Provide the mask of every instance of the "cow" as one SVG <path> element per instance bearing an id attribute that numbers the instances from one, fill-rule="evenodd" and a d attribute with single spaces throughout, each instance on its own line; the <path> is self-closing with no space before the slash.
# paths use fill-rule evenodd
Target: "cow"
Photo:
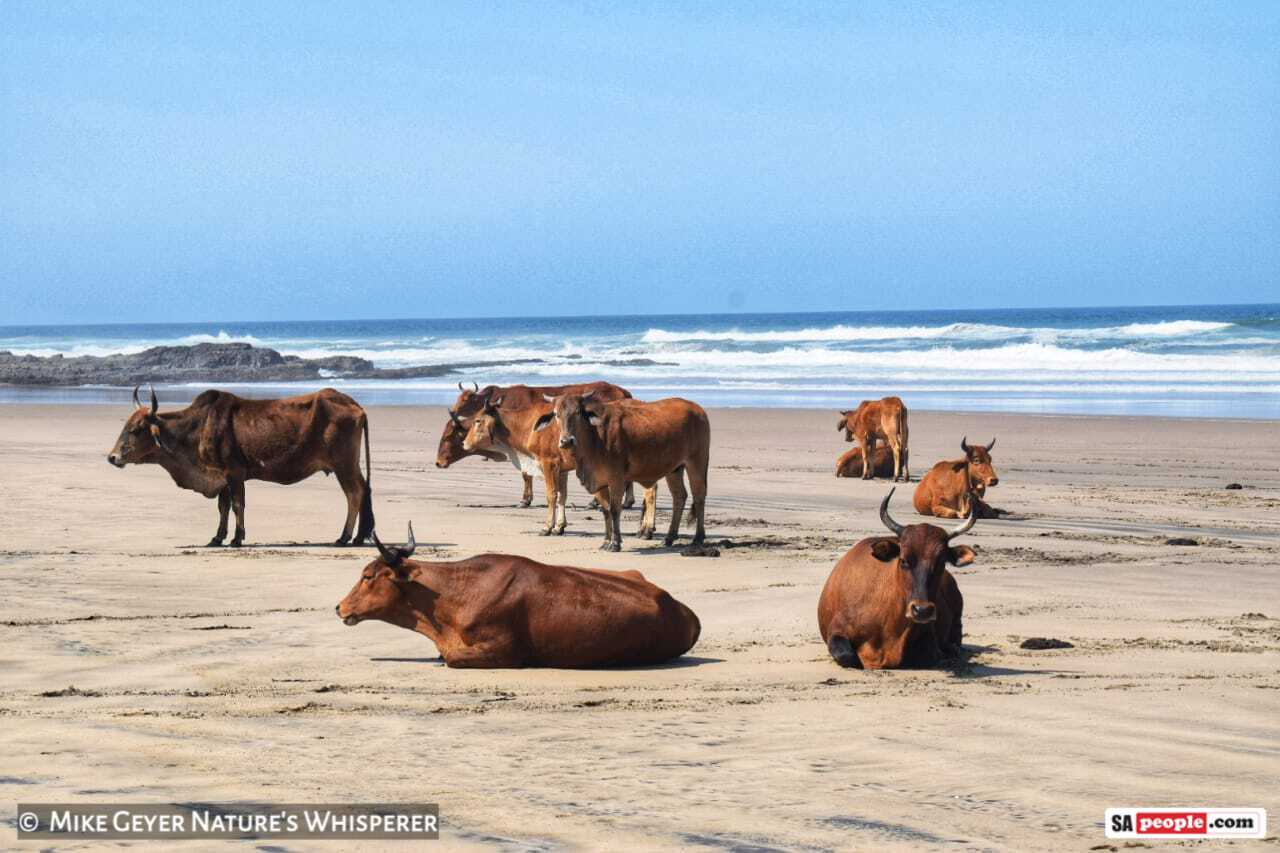
<path id="1" fill-rule="evenodd" d="M 893 488 L 880 504 L 880 520 L 894 535 L 890 537 L 869 537 L 858 542 L 837 562 L 821 593 L 817 611 L 820 634 L 831 655 L 841 666 L 868 669 L 933 666 L 943 657 L 953 657 L 961 652 L 963 599 L 954 577 L 945 565 L 966 566 L 975 560 L 975 552 L 965 545 L 950 545 L 951 541 L 973 528 L 977 517 L 972 514 L 951 532 L 930 524 L 901 525 L 892 519 L 888 510 Z"/>
<path id="2" fill-rule="evenodd" d="M 858 478 L 862 476 L 863 462 L 862 448 L 856 445 L 837 459 L 835 475 L 838 478 Z M 878 444 L 875 450 L 873 472 L 874 476 L 880 478 L 889 478 L 893 477 L 894 464 L 892 453 L 889 447 Z"/>
<path id="3" fill-rule="evenodd" d="M 602 381 L 561 386 L 536 386 L 516 385 L 504 387 L 491 385 L 482 389 L 473 381 L 473 389 L 465 389 L 461 382 L 457 383 L 460 393 L 454 405 L 448 410 L 449 420 L 445 423 L 438 447 L 436 467 L 443 469 L 470 455 L 480 455 L 491 461 L 510 461 L 521 473 L 523 485 L 520 507 L 529 507 L 532 502 L 533 474 L 537 469 L 533 459 L 522 459 L 492 450 L 482 449 L 467 451 L 463 446 L 472 419 L 495 397 L 502 396 L 511 409 L 524 407 L 564 393 L 595 393 L 603 399 L 631 398 L 630 392 L 618 386 Z M 633 492 L 629 484 L 624 506 L 628 508 L 634 504 Z"/>
<path id="4" fill-rule="evenodd" d="M 360 579 L 334 610 L 348 627 L 372 619 L 420 632 L 435 644 L 447 666 L 455 668 L 561 667 L 566 668 L 657 665 L 687 653 L 700 637 L 700 622 L 692 610 L 633 570 L 620 572 L 543 564 L 524 557 L 489 553 L 454 562 L 411 561 L 416 546 L 411 524 L 406 546 L 393 548 L 385 546 L 373 535 L 380 556 L 364 567 Z"/>
<path id="5" fill-rule="evenodd" d="M 990 452 L 996 442 L 994 438 L 989 445 L 968 446 L 966 436 L 960 444 L 965 458 L 938 462 L 920 481 L 913 496 L 913 505 L 918 514 L 943 518 L 961 518 L 970 515 L 970 503 L 976 508 L 976 516 L 982 518 L 996 517 L 1004 512 L 989 506 L 982 499 L 987 488 L 998 485 L 999 479 L 993 467 Z"/>
<path id="6" fill-rule="evenodd" d="M 249 400 L 224 391 L 209 390 L 199 394 L 185 410 L 159 413 L 155 390 L 151 390 L 149 408 L 141 405 L 136 387 L 133 398 L 136 408 L 126 422 L 106 461 L 120 469 L 129 464 L 160 464 L 179 486 L 218 500 L 220 523 L 208 547 L 222 546 L 227 532 L 229 510 L 234 510 L 237 524 L 230 544 L 238 548 L 244 541 L 245 484 L 249 479 L 291 485 L 319 472 L 335 474 L 346 496 L 348 509 L 345 524 L 336 544 L 349 544 L 358 514 L 359 524 L 353 544 L 363 544 L 373 530 L 368 415 L 351 397 L 329 388 L 305 395 L 281 399 Z M 360 449 L 363 438 L 365 473 L 360 472 Z"/>
<path id="7" fill-rule="evenodd" d="M 701 546 L 705 539 L 705 504 L 709 464 L 710 426 L 706 412 L 697 404 L 677 397 L 646 403 L 630 399 L 603 401 L 593 395 L 566 394 L 555 399 L 551 411 L 540 416 L 533 427 L 537 431 L 546 430 L 553 419 L 559 428 L 559 445 L 573 452 L 577 477 L 585 489 L 596 497 L 605 514 L 605 539 L 600 548 L 614 552 L 621 551 L 620 510 L 624 483 L 637 482 L 648 489 L 660 479 L 665 478 L 672 497 L 672 520 L 663 544 L 670 547 L 677 537 L 687 494 L 682 477 L 687 472 L 696 522 L 693 547 Z"/>
<path id="8" fill-rule="evenodd" d="M 856 440 L 863 450 L 862 479 L 871 479 L 873 475 L 876 442 L 881 439 L 887 443 L 893 454 L 893 480 L 909 482 L 908 412 L 900 397 L 890 396 L 877 401 L 863 400 L 855 410 L 842 411 L 836 430 L 845 432 L 845 440 L 851 442 Z"/>

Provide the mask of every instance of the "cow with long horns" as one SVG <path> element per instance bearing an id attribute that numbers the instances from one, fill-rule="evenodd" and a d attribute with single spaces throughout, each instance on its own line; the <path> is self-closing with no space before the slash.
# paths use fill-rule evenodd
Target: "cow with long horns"
<path id="1" fill-rule="evenodd" d="M 972 563 L 976 553 L 967 546 L 950 544 L 955 538 L 971 530 L 977 519 L 972 513 L 961 525 L 949 531 L 931 524 L 900 525 L 890 516 L 888 508 L 893 488 L 880 504 L 880 519 L 893 537 L 867 537 L 856 544 L 838 561 L 824 587 L 818 605 L 818 628 L 831 655 L 841 666 L 868 669 L 933 666 L 942 658 L 957 655 L 961 650 L 963 600 L 954 577 L 945 566 L 963 566 Z"/>
<path id="2" fill-rule="evenodd" d="M 436 467 L 443 469 L 468 456 L 479 455 L 491 461 L 509 461 L 521 473 L 523 485 L 520 507 L 531 506 L 533 495 L 533 476 L 538 470 L 536 460 L 487 448 L 466 449 L 463 444 L 475 417 L 497 398 L 502 397 L 506 408 L 512 411 L 539 404 L 547 397 L 553 397 L 568 393 L 598 393 L 604 400 L 631 398 L 630 391 L 607 382 L 598 381 L 560 386 L 490 385 L 482 389 L 474 381 L 470 390 L 458 382 L 459 395 L 453 406 L 448 409 L 449 418 L 444 425 L 437 452 Z M 633 492 L 629 485 L 624 506 L 629 507 L 634 503 Z"/>
<path id="3" fill-rule="evenodd" d="M 348 511 L 337 545 L 349 543 L 358 516 L 355 544 L 362 544 L 373 529 L 374 519 L 371 500 L 369 431 L 367 413 L 349 396 L 328 388 L 306 395 L 282 399 L 252 400 L 214 389 L 199 394 L 186 409 L 160 413 L 156 392 L 152 388 L 148 407 L 141 404 L 136 387 L 132 398 L 135 405 L 106 461 L 120 469 L 129 464 L 159 464 L 179 486 L 218 500 L 219 525 L 208 546 L 221 546 L 227 534 L 229 511 L 234 510 L 237 524 L 230 545 L 241 546 L 245 536 L 245 484 L 249 479 L 291 485 L 319 472 L 335 474 L 346 496 Z M 365 471 L 360 471 L 360 448 L 363 440 Z"/>
<path id="4" fill-rule="evenodd" d="M 374 534 L 380 557 L 364 567 L 359 580 L 334 611 L 348 627 L 367 620 L 382 621 L 421 633 L 433 642 L 448 667 L 497 668 L 532 666 L 568 668 L 653 665 L 685 654 L 697 642 L 701 626 L 695 613 L 634 570 L 620 572 L 549 565 L 515 555 L 485 554 L 455 562 L 411 561 L 416 546 L 411 524 L 406 547 L 385 547 Z"/>

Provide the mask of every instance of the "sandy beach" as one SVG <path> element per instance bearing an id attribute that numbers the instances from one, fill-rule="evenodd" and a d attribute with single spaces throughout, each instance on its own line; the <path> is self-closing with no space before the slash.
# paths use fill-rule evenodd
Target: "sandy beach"
<path id="1" fill-rule="evenodd" d="M 713 444 L 707 522 L 719 559 L 696 559 L 633 537 L 640 510 L 626 512 L 622 554 L 597 552 L 603 522 L 571 478 L 568 536 L 542 539 L 542 484 L 531 509 L 518 509 L 519 479 L 510 466 L 468 459 L 445 471 L 433 467 L 443 408 L 370 408 L 374 497 L 380 535 L 398 541 L 412 519 L 422 560 L 502 551 L 570 565 L 637 569 L 698 612 L 704 633 L 690 655 L 667 667 L 600 671 L 466 671 L 445 669 L 426 638 L 380 622 L 346 628 L 332 612 L 375 551 L 328 547 L 344 517 L 340 488 L 322 476 L 292 487 L 249 482 L 245 549 L 202 549 L 216 525 L 215 502 L 178 489 L 158 466 L 112 469 L 104 459 L 128 411 L 120 406 L 0 406 L 5 514 L 0 562 L 0 793 L 10 802 L 109 801 L 439 802 L 444 827 L 439 849 L 820 849 L 1087 850 L 1106 843 L 1100 823 L 1108 806 L 1263 806 L 1280 819 L 1275 783 L 1280 773 L 1280 423 L 912 412 L 912 473 L 958 454 L 959 439 L 999 440 L 993 456 L 1002 482 L 987 497 L 1023 520 L 982 520 L 964 541 L 979 550 L 975 564 L 954 570 L 965 598 L 965 662 L 932 671 L 869 672 L 839 669 L 820 642 L 814 610 L 832 564 L 858 539 L 880 532 L 875 508 L 890 484 L 834 478 L 834 461 L 846 449 L 829 410 L 711 409 Z M 1026 637 L 1062 638 L 1074 648 L 1034 652 L 1018 647 Z M 349 849 L 349 842 L 273 842 L 270 849 Z M 911 485 L 899 488 L 893 513 L 911 523 Z M 18 846 L 12 825 L 0 831 L 0 847 Z"/>

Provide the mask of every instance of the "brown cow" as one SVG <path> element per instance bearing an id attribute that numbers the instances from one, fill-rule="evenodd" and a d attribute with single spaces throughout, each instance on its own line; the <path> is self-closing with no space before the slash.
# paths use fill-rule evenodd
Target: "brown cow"
<path id="1" fill-rule="evenodd" d="M 465 450 L 463 444 L 473 419 L 494 398 L 502 395 L 508 407 L 516 409 L 542 402 L 544 397 L 552 397 L 567 393 L 595 393 L 604 400 L 631 398 L 630 392 L 611 383 L 598 381 L 560 386 L 490 385 L 481 390 L 475 382 L 471 391 L 458 384 L 460 393 L 453 407 L 448 410 L 449 420 L 445 423 L 438 447 L 436 467 L 447 468 L 455 462 L 470 455 L 480 455 L 491 461 L 509 460 L 522 476 L 523 488 L 520 506 L 527 507 L 532 503 L 532 476 L 537 467 L 531 459 L 521 459 L 488 449 Z M 635 501 L 629 484 L 624 506 L 629 508 Z"/>
<path id="2" fill-rule="evenodd" d="M 982 499 L 987 488 L 998 485 L 999 480 L 993 467 L 990 452 L 995 443 L 995 439 L 988 445 L 969 446 L 965 437 L 960 444 L 965 458 L 939 462 L 922 478 L 914 493 L 913 504 L 918 514 L 946 518 L 961 518 L 969 515 L 971 502 L 976 508 L 976 516 L 982 518 L 996 517 L 1004 512 L 988 505 Z"/>
<path id="3" fill-rule="evenodd" d="M 874 465 L 867 465 L 868 460 L 874 461 L 877 440 L 884 440 L 893 452 L 893 479 L 909 482 L 908 415 L 907 409 L 899 397 L 893 396 L 876 401 L 862 401 L 856 410 L 842 411 L 836 430 L 845 432 L 845 441 L 856 441 L 864 449 L 862 479 L 872 479 Z"/>
<path id="4" fill-rule="evenodd" d="M 249 400 L 224 391 L 206 390 L 182 411 L 160 413 L 155 392 L 151 390 L 150 407 L 142 407 L 135 387 L 134 402 L 137 406 L 106 459 L 114 466 L 155 463 L 161 465 L 179 486 L 218 499 L 220 523 L 208 546 L 220 546 L 227 533 L 229 509 L 234 509 L 237 523 L 231 545 L 240 547 L 244 538 L 245 482 L 251 479 L 290 485 L 319 472 L 334 473 L 347 498 L 348 512 L 338 545 L 350 541 L 357 514 L 360 520 L 354 544 L 362 544 L 375 526 L 371 500 L 368 419 L 363 409 L 349 397 L 329 387 L 308 395 L 281 399 Z M 362 437 L 364 442 L 365 472 L 362 476 L 359 462 Z"/>
<path id="5" fill-rule="evenodd" d="M 411 525 L 407 546 L 387 549 L 374 535 L 381 557 L 365 566 L 360 579 L 335 610 L 349 627 L 372 618 L 422 633 L 435 644 L 448 667 L 499 668 L 534 666 L 570 668 L 657 665 L 688 652 L 700 636 L 700 623 L 695 613 L 635 571 L 618 572 L 548 565 L 519 556 L 484 554 L 461 561 L 435 563 L 410 560 L 415 544 Z"/>
<path id="6" fill-rule="evenodd" d="M 855 446 L 837 459 L 835 476 L 839 478 L 858 478 L 862 477 L 863 463 L 862 447 Z M 873 468 L 874 476 L 880 478 L 889 478 L 893 477 L 894 463 L 892 453 L 889 447 L 882 445 L 877 445 L 875 452 L 875 460 Z"/>
<path id="7" fill-rule="evenodd" d="M 682 475 L 687 471 L 697 528 L 691 544 L 701 546 L 705 539 L 705 504 L 709 466 L 710 430 L 708 417 L 700 405 L 674 397 L 649 403 L 633 400 L 601 401 L 595 397 L 569 394 L 555 399 L 552 412 L 540 416 L 534 430 L 545 430 L 554 418 L 560 430 L 559 445 L 573 451 L 578 479 L 589 493 L 594 494 L 605 512 L 605 550 L 621 551 L 620 510 L 624 482 L 638 482 L 647 489 L 664 477 L 672 495 L 672 521 L 663 543 L 670 547 L 677 537 L 687 494 Z"/>
<path id="8" fill-rule="evenodd" d="M 893 489 L 881 502 L 880 519 L 895 536 L 863 538 L 838 561 L 824 587 L 818 605 L 818 627 L 831 655 L 841 666 L 870 669 L 933 666 L 941 657 L 957 655 L 961 649 L 963 600 L 954 577 L 945 567 L 947 563 L 957 566 L 969 565 L 976 557 L 972 549 L 962 545 L 951 546 L 949 542 L 972 528 L 977 518 L 972 516 L 950 532 L 931 524 L 899 525 L 887 512 Z"/>

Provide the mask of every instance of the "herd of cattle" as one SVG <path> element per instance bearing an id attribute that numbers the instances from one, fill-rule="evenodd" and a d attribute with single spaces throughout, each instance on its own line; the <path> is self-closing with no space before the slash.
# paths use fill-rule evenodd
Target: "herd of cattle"
<path id="1" fill-rule="evenodd" d="M 547 565 L 524 557 L 488 553 L 455 563 L 415 561 L 412 525 L 405 546 L 384 546 L 374 529 L 368 416 L 356 401 L 332 388 L 287 399 L 251 400 L 217 390 L 204 391 L 186 409 L 161 413 L 154 388 L 145 406 L 134 389 L 134 407 L 107 459 L 113 466 L 158 463 L 179 486 L 218 500 L 219 525 L 208 546 L 224 544 L 231 510 L 237 519 L 230 545 L 240 547 L 245 537 L 245 483 L 251 479 L 291 485 L 319 472 L 335 475 L 347 499 L 347 515 L 337 544 L 373 542 L 380 553 L 335 610 L 346 625 L 377 619 L 422 633 L 433 641 L 447 665 L 457 667 L 653 665 L 683 654 L 695 645 L 701 629 L 696 614 L 636 572 Z M 673 505 L 665 546 L 675 544 L 690 491 L 694 550 L 704 543 L 710 444 L 710 421 L 701 406 L 679 397 L 644 403 L 614 384 L 597 382 L 562 386 L 462 387 L 443 427 L 435 464 L 443 469 L 470 455 L 512 463 L 523 477 L 522 507 L 532 503 L 532 476 L 539 473 L 546 486 L 547 516 L 543 536 L 565 532 L 567 477 L 572 470 L 604 514 L 604 550 L 621 551 L 621 510 L 633 504 L 633 483 L 644 488 L 640 538 L 652 538 L 656 527 L 657 482 L 665 479 Z M 946 566 L 972 563 L 974 551 L 950 541 L 972 529 L 977 519 L 1003 513 L 984 502 L 985 490 L 999 483 L 989 455 L 995 443 L 974 446 L 961 439 L 962 459 L 939 461 L 917 484 L 913 502 L 918 514 L 964 520 L 950 531 L 931 524 L 900 525 L 888 511 L 893 488 L 880 504 L 880 520 L 893 535 L 860 540 L 836 563 L 817 605 L 820 633 L 832 657 L 843 666 L 866 668 L 928 666 L 960 650 L 963 598 Z M 908 411 L 898 397 L 888 397 L 842 412 L 837 428 L 858 445 L 837 460 L 836 476 L 909 482 Z"/>

